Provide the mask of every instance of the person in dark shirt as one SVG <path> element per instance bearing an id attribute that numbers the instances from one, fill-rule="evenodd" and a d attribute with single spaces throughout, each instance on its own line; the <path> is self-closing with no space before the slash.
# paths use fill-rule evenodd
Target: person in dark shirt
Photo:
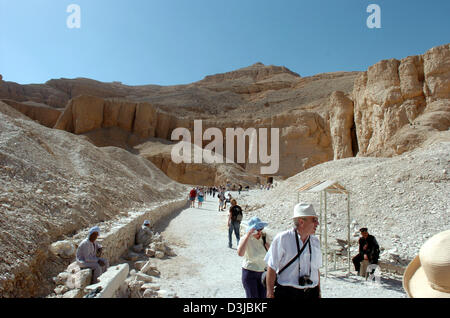
<path id="1" fill-rule="evenodd" d="M 375 237 L 369 234 L 367 228 L 360 228 L 361 236 L 359 242 L 359 254 L 358 254 L 352 258 L 356 273 L 359 273 L 360 269 L 360 263 L 364 260 L 368 260 L 370 264 L 378 264 L 379 252 L 380 254 L 379 245 Z"/>
<path id="2" fill-rule="evenodd" d="M 239 246 L 240 234 L 240 224 L 243 218 L 242 209 L 238 204 L 237 206 L 237 202 L 235 199 L 231 199 L 231 206 L 229 210 L 228 221 L 228 230 L 229 228 L 228 235 L 229 241 L 228 245 L 230 249 L 232 246 L 232 232 L 234 231 L 236 238 L 237 242 L 237 246 Z"/>

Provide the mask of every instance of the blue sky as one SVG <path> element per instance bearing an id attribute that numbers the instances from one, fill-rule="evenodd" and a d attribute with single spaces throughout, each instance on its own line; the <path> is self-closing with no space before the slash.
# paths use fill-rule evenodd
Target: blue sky
<path id="1" fill-rule="evenodd" d="M 205 76 L 230 71 L 259 62 L 269 65 L 282 65 L 303 76 L 336 71 L 361 71 L 383 59 L 395 58 L 400 59 L 410 55 L 422 54 L 432 47 L 450 42 L 450 1 L 446 0 L 370 0 L 278 0 L 127 0 L 0 0 L 0 72 L 5 80 L 23 84 L 43 83 L 52 78 L 67 78 L 86 77 L 106 82 L 119 81 L 129 85 L 157 84 L 162 85 L 185 84 L 200 80 Z M 373 3 L 381 7 L 381 29 L 369 29 L 365 22 L 370 15 L 365 9 Z M 65 22 L 70 15 L 66 10 L 70 4 L 78 4 L 81 9 L 81 29 L 69 29 Z"/>

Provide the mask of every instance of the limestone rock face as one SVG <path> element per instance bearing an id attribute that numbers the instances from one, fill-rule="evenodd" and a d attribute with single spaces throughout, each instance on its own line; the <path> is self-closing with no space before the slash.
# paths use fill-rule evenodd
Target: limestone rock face
<path id="1" fill-rule="evenodd" d="M 136 103 L 113 100 L 103 100 L 97 97 L 81 96 L 71 100 L 56 124 L 54 128 L 61 129 L 78 134 L 88 134 L 91 141 L 98 146 L 117 146 L 125 148 L 134 147 L 142 143 L 148 144 L 148 138 L 156 137 L 165 140 L 170 140 L 174 129 L 183 127 L 188 129 L 192 139 L 194 135 L 194 118 L 179 118 L 176 113 L 169 113 L 162 111 L 147 103 Z M 270 117 L 258 119 L 216 120 L 210 118 L 203 121 L 202 126 L 203 132 L 209 128 L 216 128 L 221 131 L 223 139 L 223 156 L 227 153 L 226 144 L 227 128 L 236 129 L 241 128 L 245 131 L 252 129 L 264 129 L 268 132 L 266 144 L 269 152 L 271 151 L 271 128 L 279 128 L 279 161 L 279 170 L 275 175 L 286 177 L 319 163 L 332 159 L 331 142 L 330 136 L 327 130 L 325 121 L 318 113 L 299 110 L 292 110 L 276 114 Z M 166 149 L 165 153 L 148 151 L 142 154 L 170 177 L 182 183 L 212 185 L 234 177 L 230 175 L 222 178 L 218 175 L 217 167 L 204 163 L 176 164 L 171 161 L 170 150 Z M 261 175 L 261 167 L 268 165 L 260 161 L 256 164 L 249 161 L 248 151 L 250 143 L 248 138 L 245 145 L 245 162 L 237 161 L 238 149 L 238 143 L 234 142 L 234 162 L 240 164 L 246 172 L 255 175 Z M 118 128 L 133 135 L 127 136 L 123 135 L 120 142 L 105 143 L 117 140 L 103 129 Z M 256 177 L 244 177 L 244 182 L 257 183 Z M 203 148 L 210 142 L 203 140 Z M 290 164 L 299 160 L 300 164 Z"/>
<path id="2" fill-rule="evenodd" d="M 441 99 L 449 99 L 450 95 L 450 44 L 435 47 L 426 52 L 423 57 L 424 63 L 424 68 L 425 86 L 424 90 L 428 103 Z"/>
<path id="3" fill-rule="evenodd" d="M 33 102 L 19 102 L 11 100 L 4 99 L 2 101 L 25 115 L 34 120 L 47 127 L 52 128 L 55 124 L 62 112 L 59 110 L 51 108 L 46 105 Z"/>
<path id="4" fill-rule="evenodd" d="M 447 105 L 450 98 L 450 44 L 431 49 L 422 56 L 413 56 L 405 58 L 400 61 L 394 59 L 381 61 L 370 67 L 356 79 L 353 92 L 354 108 L 354 117 L 359 151 L 359 155 L 365 156 L 369 155 L 395 155 L 415 148 L 430 136 L 429 128 L 436 131 L 448 129 L 446 125 L 447 111 Z M 418 120 L 419 116 L 426 113 L 426 121 Z M 429 108 L 436 100 L 438 103 Z M 416 136 L 411 141 L 411 135 Z M 410 142 L 406 143 L 409 138 Z"/>
<path id="5" fill-rule="evenodd" d="M 100 127 L 103 121 L 104 100 L 100 98 L 96 97 L 88 96 L 82 96 L 78 98 L 73 100 L 68 107 L 70 108 L 73 115 L 73 119 L 74 133 L 79 134 L 90 131 L 96 129 Z"/>
<path id="6" fill-rule="evenodd" d="M 351 131 L 353 124 L 353 102 L 342 92 L 336 91 L 330 97 L 330 129 L 332 142 L 332 146 L 334 154 L 334 160 L 350 157 L 353 157 L 352 142 L 352 135 Z"/>

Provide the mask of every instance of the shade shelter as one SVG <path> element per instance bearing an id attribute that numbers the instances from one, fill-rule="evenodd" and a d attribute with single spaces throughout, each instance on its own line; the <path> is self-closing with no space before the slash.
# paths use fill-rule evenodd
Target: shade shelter
<path id="1" fill-rule="evenodd" d="M 336 181 L 330 180 L 326 180 L 324 181 L 313 181 L 303 186 L 297 190 L 297 201 L 300 202 L 300 193 L 320 193 L 319 233 L 319 235 L 322 251 L 325 250 L 324 254 L 325 256 L 325 277 L 327 277 L 328 269 L 328 244 L 327 239 L 328 235 L 327 214 L 327 194 L 342 194 L 347 196 L 347 246 L 348 268 L 348 273 L 350 276 L 350 192 Z M 324 225 L 324 230 L 322 230 L 322 222 Z"/>

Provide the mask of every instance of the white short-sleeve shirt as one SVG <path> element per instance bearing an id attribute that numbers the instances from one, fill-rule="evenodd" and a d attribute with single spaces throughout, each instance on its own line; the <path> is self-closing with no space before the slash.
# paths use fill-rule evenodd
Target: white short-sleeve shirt
<path id="1" fill-rule="evenodd" d="M 319 240 L 316 236 L 310 235 L 311 253 L 310 254 L 308 245 L 303 251 L 300 257 L 300 264 L 298 258 L 280 274 L 277 277 L 278 283 L 283 286 L 288 286 L 301 289 L 315 287 L 319 284 L 319 269 L 322 264 L 322 257 Z M 300 250 L 303 246 L 303 242 L 297 232 L 292 229 L 277 234 L 272 242 L 269 250 L 266 254 L 265 259 L 266 264 L 277 272 L 283 268 L 298 252 L 296 245 L 295 235 L 298 235 L 299 246 Z M 299 277 L 310 274 L 312 285 L 299 286 L 298 281 Z M 299 268 L 299 263 L 301 267 Z"/>

